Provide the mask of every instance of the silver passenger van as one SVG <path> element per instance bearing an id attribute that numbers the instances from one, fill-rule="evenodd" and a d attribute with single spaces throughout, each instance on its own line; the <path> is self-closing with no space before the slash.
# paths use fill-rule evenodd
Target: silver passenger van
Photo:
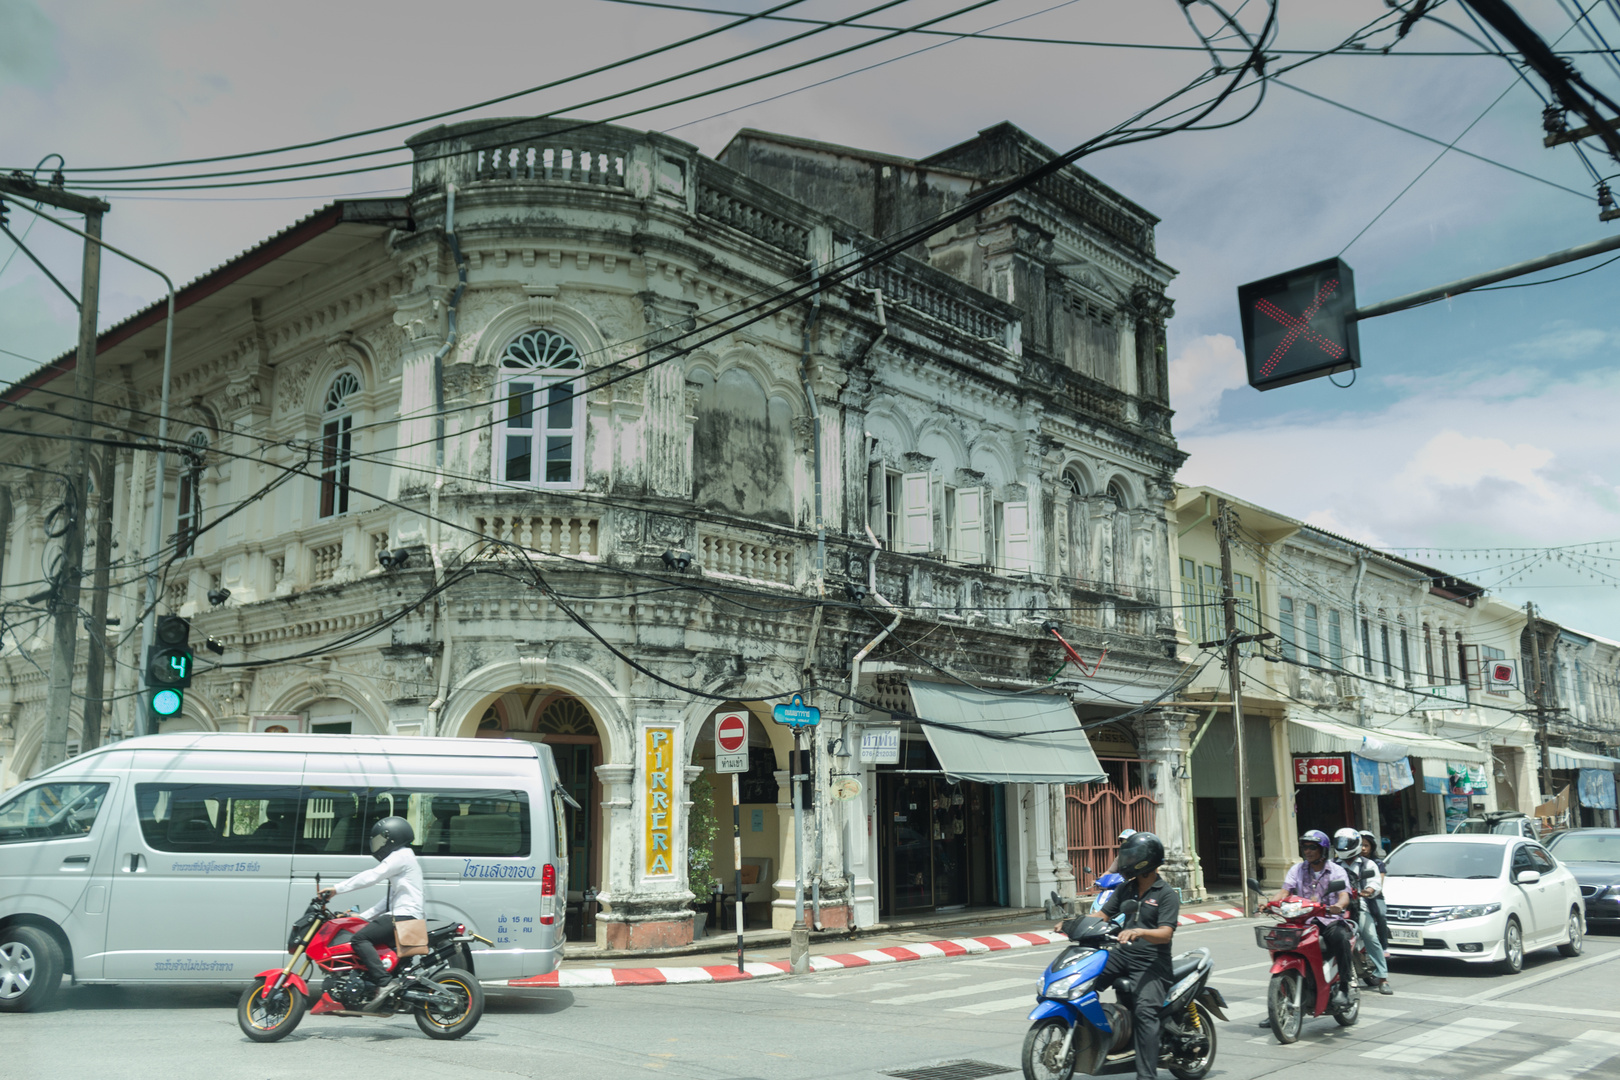
<path id="1" fill-rule="evenodd" d="M 504 979 L 552 972 L 563 957 L 563 910 L 557 883 L 568 881 L 562 791 L 549 746 L 518 741 L 327 735 L 192 733 L 131 739 L 94 750 L 48 770 L 0 797 L 0 1011 L 22 1011 L 43 1005 L 68 974 L 78 983 L 248 982 L 257 973 L 284 963 L 287 931 L 317 890 L 376 864 L 363 847 L 373 821 L 395 814 L 411 821 L 425 880 L 425 914 L 431 927 L 452 920 L 495 942 L 467 958 L 479 979 Z M 339 899 L 362 910 L 383 897 L 383 884 Z"/>

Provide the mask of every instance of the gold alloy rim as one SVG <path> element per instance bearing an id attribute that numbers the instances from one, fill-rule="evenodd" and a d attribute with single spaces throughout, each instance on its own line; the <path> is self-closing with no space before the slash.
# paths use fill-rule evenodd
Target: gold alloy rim
<path id="1" fill-rule="evenodd" d="M 448 1029 L 464 1021 L 472 1006 L 472 992 L 464 980 L 457 978 L 441 980 L 440 985 L 448 987 L 453 986 L 459 988 L 463 1001 L 463 1006 L 453 1019 L 446 1021 L 440 1019 L 431 1005 L 425 1007 L 423 1011 L 428 1020 L 438 1027 Z"/>
<path id="2" fill-rule="evenodd" d="M 270 1013 L 265 1001 L 266 984 L 261 983 L 255 990 L 249 1002 L 248 1013 L 250 1022 L 256 1028 L 262 1030 L 273 1030 L 286 1020 L 292 1009 L 291 993 L 288 994 L 286 1009 L 271 1023 L 260 1022 L 259 1016 L 269 1017 Z"/>

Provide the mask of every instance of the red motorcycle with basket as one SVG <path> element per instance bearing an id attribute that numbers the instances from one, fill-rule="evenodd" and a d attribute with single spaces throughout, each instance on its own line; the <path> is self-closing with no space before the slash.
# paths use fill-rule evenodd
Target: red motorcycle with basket
<path id="1" fill-rule="evenodd" d="M 283 968 L 261 972 L 237 1003 L 238 1024 L 249 1039 L 258 1042 L 274 1042 L 293 1032 L 305 1014 L 344 1016 L 386 1016 L 411 1012 L 422 1032 L 435 1039 L 458 1039 L 473 1030 L 484 1010 L 484 992 L 471 972 L 458 965 L 471 942 L 493 943 L 453 923 L 428 931 L 426 947 L 393 949 L 378 947 L 379 957 L 399 984 L 388 996 L 368 1011 L 362 1011 L 374 991 L 364 978 L 365 968 L 351 947 L 353 933 L 366 925 L 366 920 L 350 914 L 333 913 L 319 893 L 291 929 L 288 944 L 289 960 Z M 318 970 L 323 977 L 316 990 L 310 990 L 309 977 Z"/>
<path id="2" fill-rule="evenodd" d="M 1255 927 L 1257 944 L 1272 954 L 1271 978 L 1267 998 L 1268 1023 L 1279 1043 L 1290 1044 L 1299 1039 L 1304 1018 L 1331 1015 L 1340 1026 L 1353 1026 L 1359 1018 L 1360 990 L 1353 978 L 1345 1005 L 1334 1006 L 1331 993 L 1338 980 L 1338 961 L 1323 951 L 1320 927 L 1311 919 L 1328 914 L 1325 906 L 1294 896 L 1266 902 L 1261 910 L 1280 919 L 1276 925 Z M 1261 894 L 1264 887 L 1251 879 L 1250 888 Z"/>

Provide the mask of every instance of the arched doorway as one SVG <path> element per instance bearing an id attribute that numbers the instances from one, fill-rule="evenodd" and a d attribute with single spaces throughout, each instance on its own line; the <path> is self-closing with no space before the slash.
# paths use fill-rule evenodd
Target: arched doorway
<path id="1" fill-rule="evenodd" d="M 601 832 L 599 783 L 595 770 L 602 762 L 602 741 L 593 716 L 579 699 L 564 692 L 543 688 L 527 688 L 508 691 L 487 707 L 474 732 L 478 738 L 508 738 L 540 742 L 551 747 L 562 786 L 581 809 L 565 808 L 568 868 L 566 929 L 568 940 L 595 940 L 594 905 L 585 903 L 586 893 L 600 889 Z"/>

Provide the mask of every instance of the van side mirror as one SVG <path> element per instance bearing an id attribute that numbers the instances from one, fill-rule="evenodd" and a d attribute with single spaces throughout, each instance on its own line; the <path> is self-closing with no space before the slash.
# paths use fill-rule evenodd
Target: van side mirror
<path id="1" fill-rule="evenodd" d="M 1521 870 L 1515 876 L 1515 882 L 1520 885 L 1525 885 L 1536 884 L 1541 880 L 1541 876 L 1539 872 L 1535 870 Z"/>

